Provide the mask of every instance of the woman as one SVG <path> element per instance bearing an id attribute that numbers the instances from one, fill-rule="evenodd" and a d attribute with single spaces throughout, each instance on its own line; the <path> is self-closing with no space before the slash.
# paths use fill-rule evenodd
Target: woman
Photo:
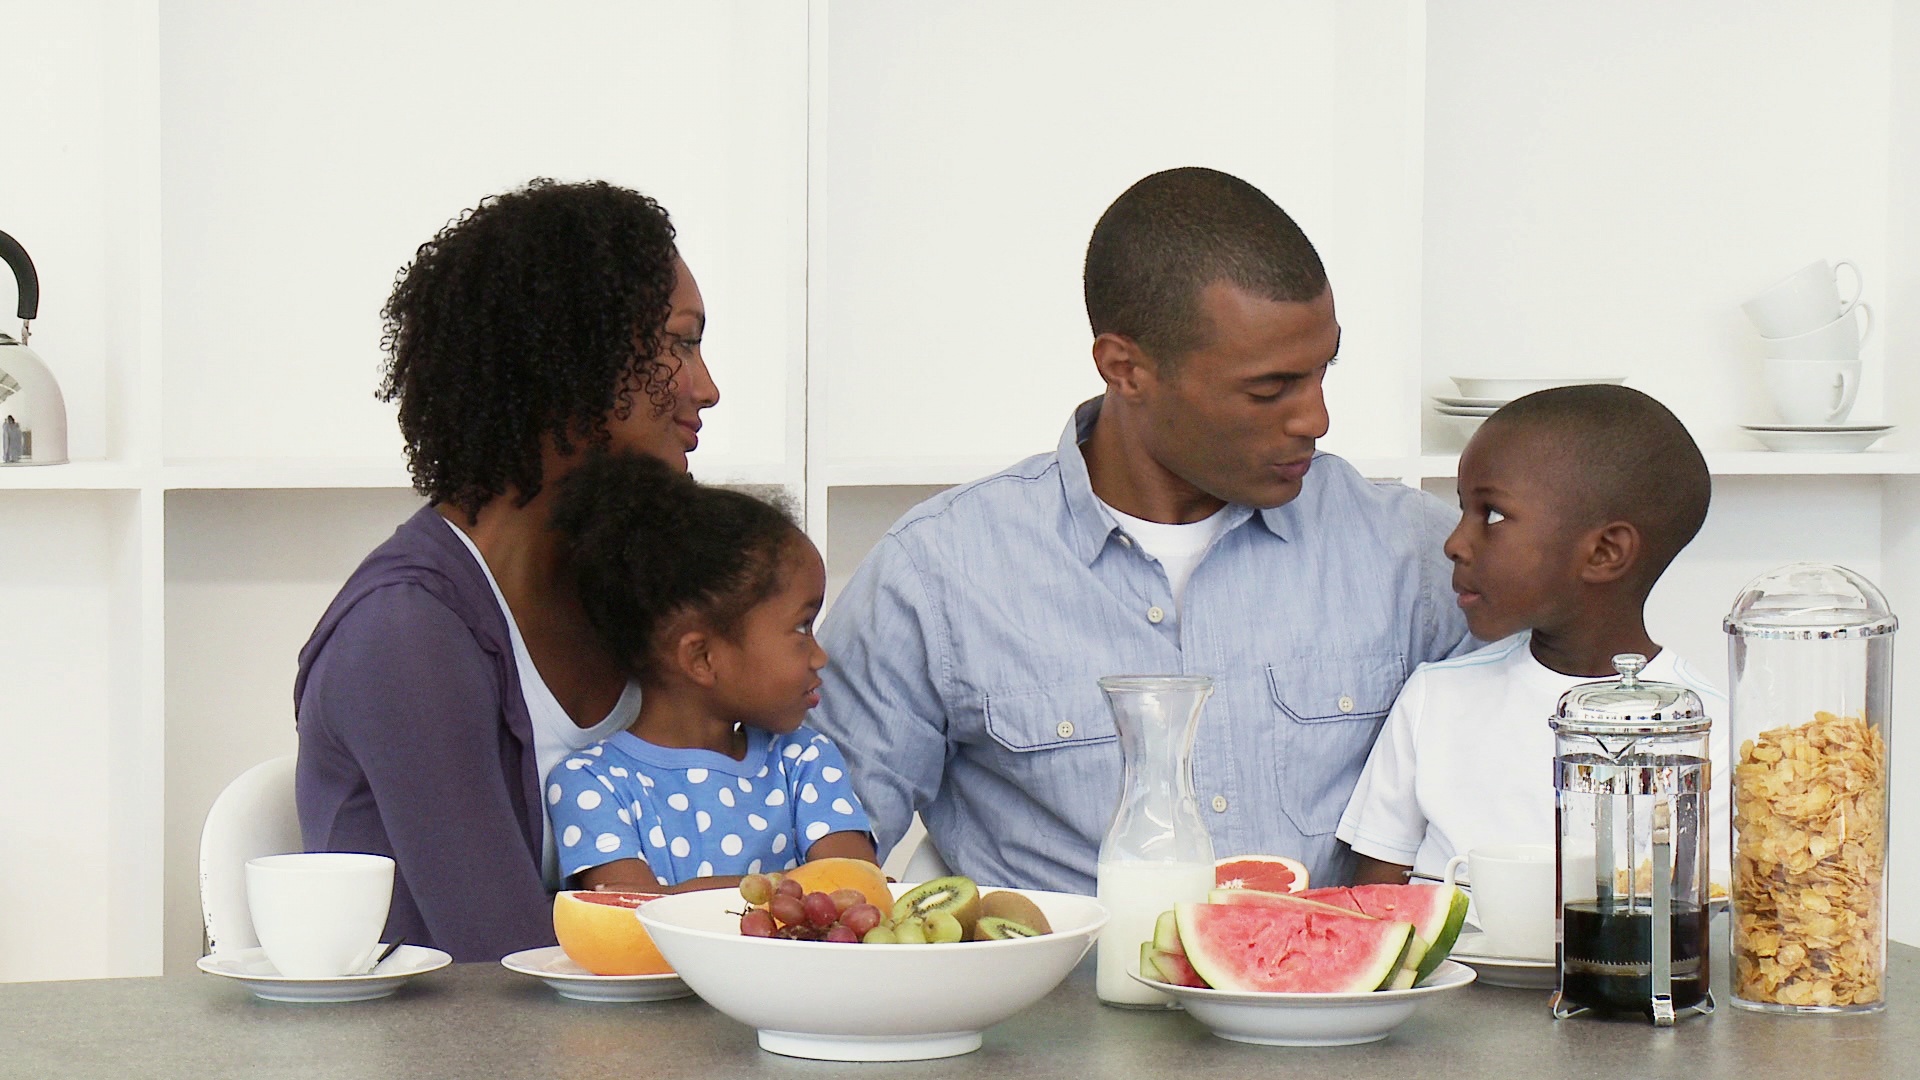
<path id="1" fill-rule="evenodd" d="M 383 310 L 387 367 L 380 397 L 396 402 L 415 485 L 430 501 L 355 570 L 301 652 L 295 690 L 299 743 L 297 797 L 306 848 L 388 853 L 399 865 L 386 936 L 446 950 L 458 961 L 493 960 L 517 950 L 553 943 L 549 890 L 557 880 L 540 779 L 560 757 L 632 725 L 640 704 L 619 663 L 598 645 L 571 585 L 549 516 L 556 481 L 596 447 L 646 452 L 681 470 L 718 392 L 699 352 L 705 317 L 698 286 L 677 251 L 669 215 L 650 198 L 603 183 L 568 185 L 537 181 L 466 212 L 418 250 Z"/>

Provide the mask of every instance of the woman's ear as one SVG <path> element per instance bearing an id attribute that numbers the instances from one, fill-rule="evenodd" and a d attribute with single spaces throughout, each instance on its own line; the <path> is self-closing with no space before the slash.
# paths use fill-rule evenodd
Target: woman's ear
<path id="1" fill-rule="evenodd" d="M 676 638 L 673 656 L 676 668 L 682 676 L 697 686 L 708 689 L 713 688 L 717 682 L 711 650 L 712 636 L 709 631 L 702 629 L 687 629 Z"/>
<path id="2" fill-rule="evenodd" d="M 1616 581 L 1628 575 L 1636 564 L 1643 548 L 1643 540 L 1636 526 L 1627 521 L 1613 521 L 1601 527 L 1590 534 L 1581 574 L 1582 581 L 1592 584 L 1603 584 Z"/>

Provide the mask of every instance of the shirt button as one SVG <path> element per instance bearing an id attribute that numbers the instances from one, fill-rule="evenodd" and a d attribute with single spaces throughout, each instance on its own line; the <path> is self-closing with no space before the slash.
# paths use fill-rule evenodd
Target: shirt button
<path id="1" fill-rule="evenodd" d="M 1059 722 L 1056 729 L 1057 733 L 1060 738 L 1065 739 L 1072 737 L 1074 730 L 1073 722 L 1064 720 Z"/>
<path id="2" fill-rule="evenodd" d="M 1130 537 L 1124 533 L 1120 533 L 1117 537 L 1118 542 L 1124 547 L 1131 548 L 1133 543 Z"/>
<path id="3" fill-rule="evenodd" d="M 1228 800 L 1222 795 L 1216 794 L 1211 801 L 1212 809 L 1217 812 L 1225 812 L 1228 806 Z"/>
<path id="4" fill-rule="evenodd" d="M 1147 618 L 1150 623 L 1157 624 L 1161 623 L 1164 618 L 1164 612 L 1159 606 L 1151 606 L 1147 612 Z"/>
<path id="5" fill-rule="evenodd" d="M 1346 713 L 1352 712 L 1355 706 L 1353 698 L 1347 695 L 1342 695 L 1338 700 L 1338 706 L 1341 712 Z"/>

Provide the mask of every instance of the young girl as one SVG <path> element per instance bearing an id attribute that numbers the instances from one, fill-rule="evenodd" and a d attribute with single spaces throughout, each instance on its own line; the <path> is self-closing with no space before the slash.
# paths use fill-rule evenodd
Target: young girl
<path id="1" fill-rule="evenodd" d="M 831 741 L 801 724 L 817 697 L 827 655 L 813 637 L 813 622 L 823 603 L 825 576 L 820 554 L 784 510 L 741 493 L 700 484 L 649 456 L 603 455 L 580 466 L 563 483 L 552 521 L 566 543 L 588 619 L 611 653 L 624 660 L 641 686 L 641 707 L 632 727 L 566 758 L 549 772 L 545 786 L 562 875 L 573 887 L 666 893 L 735 886 L 743 875 L 792 868 L 800 861 L 838 856 L 877 860 L 868 819 L 852 790 L 843 756 Z"/>

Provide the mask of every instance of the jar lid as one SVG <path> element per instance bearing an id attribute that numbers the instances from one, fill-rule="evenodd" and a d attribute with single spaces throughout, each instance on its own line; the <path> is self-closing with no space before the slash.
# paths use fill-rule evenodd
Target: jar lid
<path id="1" fill-rule="evenodd" d="M 1639 680 L 1638 675 L 1648 665 L 1646 656 L 1630 653 L 1613 656 L 1613 663 L 1620 677 L 1578 684 L 1562 694 L 1550 723 L 1553 731 L 1595 735 L 1683 734 L 1708 730 L 1711 722 L 1698 695 L 1690 689 L 1671 683 Z"/>
<path id="2" fill-rule="evenodd" d="M 1740 637 L 1794 640 L 1857 639 L 1892 633 L 1899 625 L 1880 589 L 1859 574 L 1834 564 L 1794 563 L 1759 576 L 1742 590 L 1722 624 L 1726 633 Z"/>

